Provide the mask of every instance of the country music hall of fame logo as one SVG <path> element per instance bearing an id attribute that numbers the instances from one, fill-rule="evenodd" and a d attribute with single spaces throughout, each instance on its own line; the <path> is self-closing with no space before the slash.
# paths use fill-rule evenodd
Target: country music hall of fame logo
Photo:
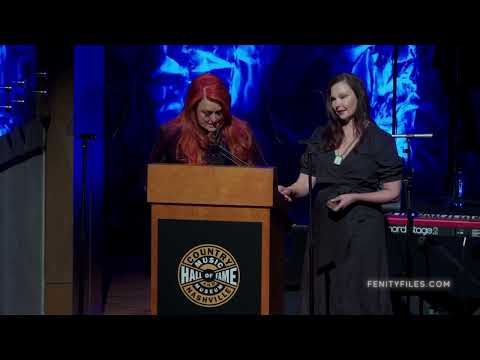
<path id="1" fill-rule="evenodd" d="M 192 302 L 197 305 L 204 307 L 217 307 L 223 305 L 233 298 L 240 285 L 240 272 L 238 264 L 234 257 L 225 249 L 217 245 L 207 244 L 203 244 L 195 247 L 189 250 L 183 257 L 180 262 L 178 269 L 178 283 L 184 295 Z"/>

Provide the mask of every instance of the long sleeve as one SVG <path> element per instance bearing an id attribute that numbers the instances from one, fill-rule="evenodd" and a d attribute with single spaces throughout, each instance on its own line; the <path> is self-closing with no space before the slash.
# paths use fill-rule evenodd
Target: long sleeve
<path id="1" fill-rule="evenodd" d="M 149 161 L 151 163 L 172 163 L 177 162 L 176 157 L 176 148 L 179 136 L 179 132 L 166 131 L 162 125 L 158 131 L 158 132 L 155 144 L 154 145 L 150 154 Z"/>

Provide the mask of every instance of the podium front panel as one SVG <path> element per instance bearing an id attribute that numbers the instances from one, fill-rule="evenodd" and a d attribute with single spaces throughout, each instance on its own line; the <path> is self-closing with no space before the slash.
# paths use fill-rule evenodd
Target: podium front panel
<path id="1" fill-rule="evenodd" d="M 203 315 L 226 314 L 261 314 L 261 258 L 262 224 L 258 222 L 242 222 L 226 221 L 158 219 L 158 290 L 157 307 L 159 315 Z"/>
<path id="2" fill-rule="evenodd" d="M 165 243 L 181 241 L 177 234 L 169 235 L 170 241 L 163 236 L 163 231 L 168 229 L 159 229 L 159 221 L 168 220 L 182 220 L 197 222 L 207 222 L 211 225 L 220 224 L 223 234 L 226 230 L 222 227 L 221 223 L 235 223 L 239 225 L 252 223 L 253 229 L 248 225 L 240 230 L 235 227 L 230 229 L 225 225 L 228 229 L 228 236 L 219 238 L 223 241 L 235 235 L 239 231 L 252 231 L 256 227 L 261 238 L 261 258 L 260 262 L 261 272 L 259 277 L 261 282 L 260 307 L 260 314 L 265 315 L 271 313 L 272 309 L 272 290 L 270 262 L 271 250 L 271 218 L 269 209 L 261 208 L 228 207 L 220 206 L 196 206 L 161 204 L 152 205 L 151 224 L 152 241 L 151 252 L 151 266 L 150 299 L 151 313 L 155 315 L 160 313 L 158 308 L 159 300 L 159 294 L 164 292 L 163 286 L 169 282 L 160 283 L 158 278 L 160 262 L 158 256 L 163 258 L 162 249 Z M 238 241 L 238 246 L 247 247 L 251 244 L 257 245 L 249 240 L 249 236 L 244 236 Z M 242 267 L 245 260 L 240 260 L 240 288 L 244 287 L 245 278 Z M 197 235 L 188 238 L 186 233 L 182 237 L 183 241 L 194 241 Z M 175 283 L 178 283 L 178 274 L 175 274 Z M 232 252 L 231 255 L 236 259 L 237 255 Z M 181 231 L 186 231 L 187 224 Z M 213 234 L 220 234 L 217 229 Z M 257 232 L 252 239 L 257 239 Z M 256 309 L 252 314 L 259 314 Z M 230 253 L 229 249 L 224 248 L 225 251 Z M 162 314 L 169 313 L 162 310 Z M 176 270 L 178 272 L 178 263 Z M 230 276 L 225 274 L 221 276 Z"/>

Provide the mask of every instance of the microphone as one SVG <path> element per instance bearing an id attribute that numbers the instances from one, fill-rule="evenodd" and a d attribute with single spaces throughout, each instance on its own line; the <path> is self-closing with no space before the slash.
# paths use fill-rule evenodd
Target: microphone
<path id="1" fill-rule="evenodd" d="M 234 163 L 235 165 L 240 166 L 249 166 L 249 164 L 242 160 L 218 143 L 217 143 L 210 144 L 219 150 L 220 150 L 220 154 L 228 160 Z"/>
<path id="2" fill-rule="evenodd" d="M 397 134 L 391 136 L 394 138 L 432 138 L 434 134 L 430 133 L 425 133 L 427 134 Z"/>
<path id="3" fill-rule="evenodd" d="M 219 128 L 214 132 L 216 133 L 211 134 L 213 138 L 209 145 L 211 148 L 219 150 L 220 154 L 221 155 L 225 158 L 233 163 L 238 166 L 249 166 L 249 164 L 244 161 L 236 156 L 227 149 L 221 145 L 221 128 Z"/>

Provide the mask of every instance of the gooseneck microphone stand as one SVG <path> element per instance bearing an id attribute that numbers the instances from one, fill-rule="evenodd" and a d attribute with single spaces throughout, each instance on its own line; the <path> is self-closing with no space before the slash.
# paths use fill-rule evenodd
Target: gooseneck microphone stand
<path id="1" fill-rule="evenodd" d="M 231 152 L 225 147 L 222 144 L 222 129 L 218 128 L 213 135 L 213 141 L 209 144 L 209 148 L 215 152 L 220 153 L 221 156 L 237 166 L 246 167 L 250 165 L 241 159 L 237 156 Z"/>
<path id="2" fill-rule="evenodd" d="M 212 145 L 219 150 L 220 154 L 225 158 L 230 161 L 237 166 L 242 166 L 246 167 L 250 165 L 232 153 L 220 144 L 218 143 L 217 143 Z"/>

